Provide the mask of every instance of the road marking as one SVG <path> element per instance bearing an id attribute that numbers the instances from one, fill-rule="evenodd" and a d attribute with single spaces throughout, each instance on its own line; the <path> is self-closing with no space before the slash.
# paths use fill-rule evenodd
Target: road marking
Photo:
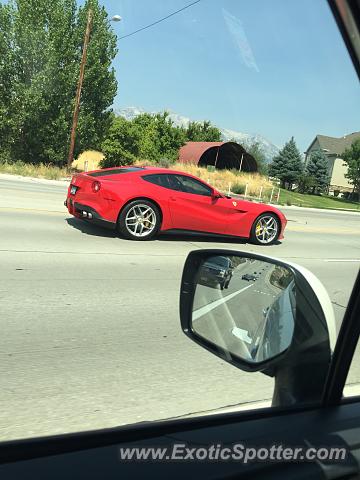
<path id="1" fill-rule="evenodd" d="M 356 263 L 360 263 L 360 259 L 324 259 L 324 262 L 329 262 L 327 263 L 334 262 L 347 262 Z"/>
<path id="2" fill-rule="evenodd" d="M 254 290 L 254 292 L 270 296 L 274 298 L 276 298 L 276 295 L 274 295 L 270 293 L 265 292 L 257 290 Z"/>
<path id="3" fill-rule="evenodd" d="M 243 292 L 249 288 L 253 286 L 254 285 L 248 285 L 242 289 L 224 297 L 218 300 L 214 301 L 207 305 L 198 309 L 193 312 L 192 321 L 196 320 L 204 315 L 209 312 L 226 302 Z"/>
<path id="4" fill-rule="evenodd" d="M 285 230 L 285 234 L 289 231 L 293 232 L 316 233 L 325 233 L 347 235 L 358 235 L 360 234 L 360 230 L 356 229 L 357 228 L 351 229 L 336 228 L 322 227 L 310 227 L 312 226 L 303 227 L 292 225 L 288 226 L 287 226 Z"/>
<path id="5" fill-rule="evenodd" d="M 247 343 L 251 345 L 252 341 L 252 339 L 249 335 L 247 330 L 242 329 L 238 327 L 233 327 L 232 332 L 233 335 Z"/>
<path id="6" fill-rule="evenodd" d="M 40 209 L 36 209 L 17 207 L 1 207 L 0 205 L 0 210 L 3 211 L 11 212 L 15 211 L 31 212 L 42 213 L 61 214 L 66 214 L 69 212 L 66 210 L 62 211 L 50 210 Z"/>

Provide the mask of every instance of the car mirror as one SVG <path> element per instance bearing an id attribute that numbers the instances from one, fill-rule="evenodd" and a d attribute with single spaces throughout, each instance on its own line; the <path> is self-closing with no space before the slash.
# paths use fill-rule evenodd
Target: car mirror
<path id="1" fill-rule="evenodd" d="M 290 268 L 259 260 L 252 261 L 243 257 L 214 255 L 205 260 L 199 267 L 193 305 L 191 324 L 192 331 L 206 342 L 209 342 L 225 350 L 232 356 L 250 364 L 260 364 L 265 361 L 271 360 L 287 350 L 291 343 L 293 336 L 296 311 L 296 299 L 295 276 Z M 230 261 L 236 266 L 232 269 Z"/>
<path id="2" fill-rule="evenodd" d="M 279 381 L 274 396 L 274 404 L 288 404 L 298 396 L 298 401 L 304 400 L 299 392 L 299 383 L 308 381 L 309 361 L 313 373 L 322 378 L 321 388 L 323 387 L 335 341 L 335 322 L 331 302 L 324 288 L 312 273 L 301 267 L 260 255 L 222 250 L 202 250 L 190 253 L 186 262 L 182 279 L 180 308 L 182 329 L 188 337 L 217 356 L 241 369 L 249 372 L 261 371 L 268 375 L 277 377 Z M 316 387 L 306 388 L 305 396 L 307 400 L 320 396 L 320 383 Z M 292 381 L 291 390 L 296 387 L 296 394 L 283 385 L 285 378 L 289 378 L 292 370 L 296 371 L 297 381 Z"/>
<path id="3" fill-rule="evenodd" d="M 215 190 L 213 190 L 212 193 L 212 195 L 211 195 L 213 199 L 216 199 L 223 198 L 223 196 L 219 191 Z"/>

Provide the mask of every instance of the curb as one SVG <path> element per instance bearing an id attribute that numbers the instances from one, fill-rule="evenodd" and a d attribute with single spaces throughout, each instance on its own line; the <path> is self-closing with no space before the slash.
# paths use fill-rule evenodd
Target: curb
<path id="1" fill-rule="evenodd" d="M 30 177 L 10 174 L 4 173 L 0 173 L 0 179 L 7 180 L 15 180 L 20 181 L 26 183 L 35 183 L 51 185 L 63 186 L 68 186 L 69 183 L 71 179 L 71 176 L 67 179 L 56 180 L 40 178 L 36 177 Z"/>

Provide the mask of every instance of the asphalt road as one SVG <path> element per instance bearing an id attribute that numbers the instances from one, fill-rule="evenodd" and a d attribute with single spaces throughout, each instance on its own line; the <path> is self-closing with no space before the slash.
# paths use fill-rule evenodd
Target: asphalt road
<path id="1" fill-rule="evenodd" d="M 270 399 L 274 380 L 260 373 L 251 374 L 240 371 L 218 359 L 188 340 L 180 329 L 178 309 L 180 279 L 185 258 L 190 251 L 199 248 L 222 248 L 258 252 L 298 263 L 312 270 L 325 285 L 333 302 L 339 327 L 359 267 L 360 251 L 360 218 L 359 214 L 300 210 L 292 208 L 283 209 L 289 220 L 285 241 L 270 247 L 256 247 L 240 240 L 164 235 L 153 241 L 140 243 L 121 239 L 111 232 L 97 228 L 70 217 L 63 206 L 66 190 L 66 184 L 15 179 L 0 175 L 0 358 L 0 440 L 93 429 L 191 414 L 246 402 Z M 351 383 L 360 382 L 359 354 L 350 375 Z"/>

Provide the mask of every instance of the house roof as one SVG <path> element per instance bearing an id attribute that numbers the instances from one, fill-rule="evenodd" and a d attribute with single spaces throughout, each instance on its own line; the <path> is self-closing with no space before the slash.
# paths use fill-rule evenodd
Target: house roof
<path id="1" fill-rule="evenodd" d="M 348 135 L 339 138 L 322 135 L 317 135 L 307 150 L 307 152 L 309 151 L 316 140 L 318 140 L 319 144 L 322 149 L 326 150 L 325 154 L 333 154 L 340 155 L 346 150 L 344 149 L 350 148 L 351 145 L 355 140 L 360 138 L 360 132 L 355 132 Z"/>

